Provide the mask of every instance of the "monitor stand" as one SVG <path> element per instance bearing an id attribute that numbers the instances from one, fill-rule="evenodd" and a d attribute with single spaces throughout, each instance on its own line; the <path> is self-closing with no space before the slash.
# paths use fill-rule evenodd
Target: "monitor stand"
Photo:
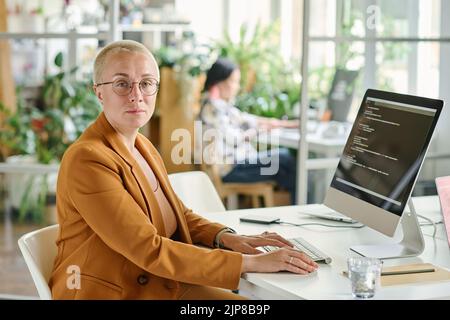
<path id="1" fill-rule="evenodd" d="M 423 236 L 417 217 L 416 211 L 411 197 L 408 202 L 410 210 L 410 213 L 404 213 L 401 219 L 401 221 L 403 232 L 403 238 L 400 242 L 395 244 L 373 245 L 360 245 L 351 247 L 350 249 L 363 256 L 384 259 L 388 259 L 408 257 L 412 257 L 420 255 L 424 250 L 425 245 Z"/>

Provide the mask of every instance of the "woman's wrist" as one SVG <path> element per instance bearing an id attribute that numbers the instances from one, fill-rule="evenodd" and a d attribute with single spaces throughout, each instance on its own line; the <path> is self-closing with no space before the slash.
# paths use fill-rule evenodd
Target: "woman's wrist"
<path id="1" fill-rule="evenodd" d="M 241 274 L 246 273 L 252 271 L 254 271 L 253 263 L 255 256 L 250 255 L 246 254 L 243 254 L 242 257 L 243 257 L 242 261 L 241 270 Z"/>
<path id="2" fill-rule="evenodd" d="M 220 243 L 222 248 L 232 248 L 231 242 L 232 243 L 233 241 L 233 237 L 237 236 L 236 235 L 235 233 L 227 232 L 226 232 L 222 234 L 220 238 Z"/>

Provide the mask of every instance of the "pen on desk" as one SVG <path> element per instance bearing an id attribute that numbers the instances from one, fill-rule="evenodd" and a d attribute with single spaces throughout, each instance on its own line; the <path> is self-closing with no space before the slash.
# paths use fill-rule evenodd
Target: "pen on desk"
<path id="1" fill-rule="evenodd" d="M 397 271 L 381 272 L 381 276 L 396 275 L 411 274 L 420 273 L 424 273 L 435 272 L 435 269 L 433 268 L 427 268 L 429 269 L 425 269 L 409 270 Z"/>

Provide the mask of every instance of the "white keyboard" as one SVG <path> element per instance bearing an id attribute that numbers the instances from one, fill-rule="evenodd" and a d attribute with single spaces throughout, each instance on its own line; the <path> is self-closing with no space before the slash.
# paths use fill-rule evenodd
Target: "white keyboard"
<path id="1" fill-rule="evenodd" d="M 311 244 L 302 238 L 298 237 L 293 239 L 287 239 L 292 243 L 293 243 L 296 249 L 303 252 L 310 257 L 313 261 L 318 262 L 326 263 L 327 264 L 331 263 L 332 259 L 327 255 L 322 252 Z M 263 249 L 267 251 L 267 252 L 272 251 L 278 249 L 278 247 L 270 246 L 264 246 Z"/>

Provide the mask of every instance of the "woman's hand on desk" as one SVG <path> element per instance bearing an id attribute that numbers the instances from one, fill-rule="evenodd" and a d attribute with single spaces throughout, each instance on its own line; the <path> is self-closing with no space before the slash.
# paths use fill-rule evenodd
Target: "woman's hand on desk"
<path id="1" fill-rule="evenodd" d="M 257 255 L 243 255 L 243 261 L 241 269 L 241 273 L 252 272 L 272 272 L 287 271 L 298 274 L 307 274 L 316 270 L 318 265 L 305 254 L 295 249 L 287 247 L 266 253 L 262 253 Z"/>
<path id="2" fill-rule="evenodd" d="M 224 246 L 234 251 L 243 253 L 248 254 L 261 254 L 262 252 L 256 248 L 258 247 L 267 246 L 283 247 L 292 248 L 292 244 L 287 240 L 282 237 L 276 233 L 265 232 L 259 235 L 249 235 L 251 236 L 228 233 L 222 234 L 221 240 Z"/>
<path id="3" fill-rule="evenodd" d="M 223 233 L 221 240 L 224 246 L 234 251 L 244 253 L 241 273 L 250 272 L 270 272 L 287 271 L 300 274 L 307 274 L 316 270 L 318 265 L 305 254 L 293 248 L 291 243 L 276 233 L 265 232 L 259 235 L 247 236 L 229 233 Z M 255 248 L 264 246 L 271 246 L 280 247 L 280 249 L 267 253 L 263 253 Z"/>

